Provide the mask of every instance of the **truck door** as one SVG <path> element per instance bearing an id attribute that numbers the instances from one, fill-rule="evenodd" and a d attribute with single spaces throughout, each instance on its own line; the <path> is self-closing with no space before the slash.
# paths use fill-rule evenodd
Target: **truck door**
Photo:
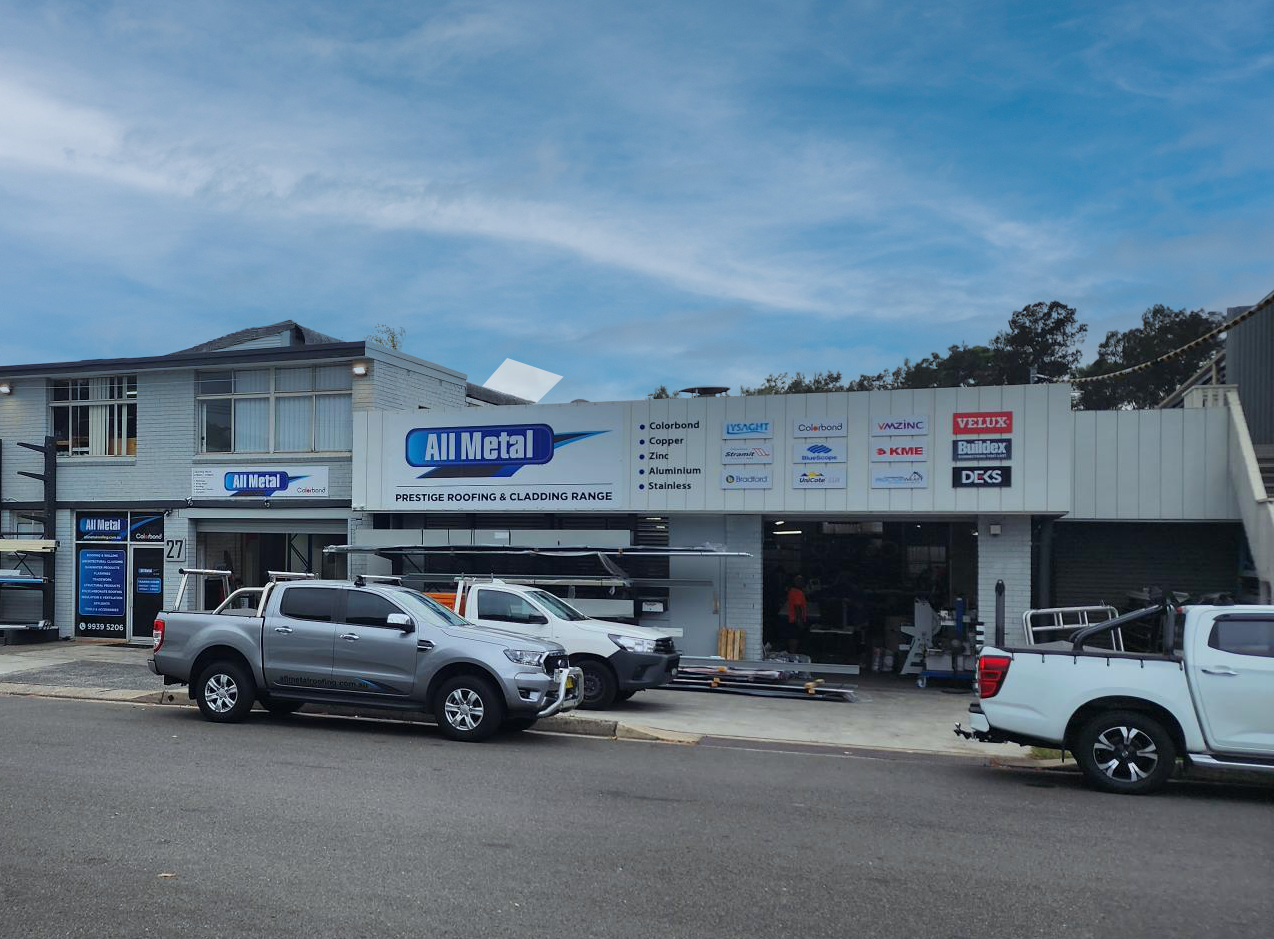
<path id="1" fill-rule="evenodd" d="M 1192 666 L 1192 683 L 1196 689 L 1201 717 L 1211 746 L 1218 751 L 1240 754 L 1274 754 L 1274 613 L 1224 613 L 1216 615 L 1210 631 L 1205 621 L 1196 633 Z"/>
<path id="2" fill-rule="evenodd" d="M 333 649 L 333 677 L 336 688 L 342 691 L 370 694 L 405 696 L 411 693 L 415 684 L 418 636 L 387 620 L 392 613 L 410 615 L 390 600 L 378 594 L 358 589 L 343 589 L 344 611 L 336 628 Z"/>
<path id="3" fill-rule="evenodd" d="M 275 613 L 267 613 L 263 636 L 263 667 L 268 683 L 272 685 L 329 689 L 332 678 L 332 649 L 335 630 L 335 607 L 340 592 L 338 588 L 315 586 L 289 585 L 274 589 L 283 591 Z"/>
<path id="4" fill-rule="evenodd" d="M 482 624 L 541 639 L 551 639 L 548 618 L 528 600 L 513 592 L 491 587 L 476 587 L 471 590 L 469 603 L 472 617 Z"/>

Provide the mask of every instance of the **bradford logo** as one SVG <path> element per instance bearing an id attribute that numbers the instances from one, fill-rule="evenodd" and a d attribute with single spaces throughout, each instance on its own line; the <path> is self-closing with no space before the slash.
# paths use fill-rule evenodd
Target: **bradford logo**
<path id="1" fill-rule="evenodd" d="M 607 431 L 587 431 L 556 434 L 547 424 L 528 424 L 430 428 L 414 428 L 405 437 L 406 462 L 411 466 L 428 468 L 418 478 L 442 478 L 509 477 L 525 466 L 546 464 L 552 460 L 556 449 L 574 442 L 602 434 Z"/>
<path id="2" fill-rule="evenodd" d="M 290 484 L 309 477 L 305 475 L 292 476 L 282 471 L 232 471 L 224 474 L 223 487 L 236 496 L 269 496 L 288 489 Z"/>

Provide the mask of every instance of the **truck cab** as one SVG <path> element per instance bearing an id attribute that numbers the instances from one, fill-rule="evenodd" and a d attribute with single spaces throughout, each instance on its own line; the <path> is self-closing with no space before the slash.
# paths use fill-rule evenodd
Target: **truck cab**
<path id="1" fill-rule="evenodd" d="M 583 708 L 602 709 L 629 698 L 638 691 L 663 685 L 673 678 L 681 658 L 670 635 L 650 628 L 590 618 L 566 601 L 541 588 L 500 581 L 468 578 L 461 581 L 452 601 L 454 610 L 472 622 L 563 645 L 573 666 L 581 668 L 583 676 Z"/>

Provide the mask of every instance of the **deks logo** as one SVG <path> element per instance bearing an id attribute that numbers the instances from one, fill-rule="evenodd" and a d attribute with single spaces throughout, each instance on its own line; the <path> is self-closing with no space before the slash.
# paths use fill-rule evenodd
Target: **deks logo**
<path id="1" fill-rule="evenodd" d="M 310 477 L 303 475 L 293 476 L 283 471 L 271 470 L 267 471 L 232 471 L 224 473 L 223 487 L 234 496 L 270 496 L 288 489 L 291 484 Z"/>
<path id="2" fill-rule="evenodd" d="M 602 434 L 608 431 L 589 431 L 557 433 L 547 424 L 529 424 L 431 428 L 414 428 L 405 437 L 406 462 L 412 467 L 428 467 L 418 478 L 454 478 L 509 477 L 525 466 L 545 464 L 552 460 L 556 449 L 574 442 Z"/>

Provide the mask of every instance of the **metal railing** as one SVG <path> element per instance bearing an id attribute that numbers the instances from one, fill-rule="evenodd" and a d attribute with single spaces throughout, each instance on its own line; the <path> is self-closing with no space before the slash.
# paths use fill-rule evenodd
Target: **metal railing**
<path id="1" fill-rule="evenodd" d="M 1274 582 L 1274 506 L 1266 490 L 1255 451 L 1250 438 L 1244 413 L 1237 391 L 1228 390 L 1224 399 L 1230 418 L 1229 460 L 1231 477 L 1249 546 L 1260 582 L 1260 602 L 1272 602 L 1271 587 Z"/>

